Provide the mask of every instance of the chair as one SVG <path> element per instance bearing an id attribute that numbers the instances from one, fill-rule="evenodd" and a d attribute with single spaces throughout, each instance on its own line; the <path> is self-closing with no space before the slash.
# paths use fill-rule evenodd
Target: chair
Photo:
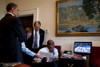
<path id="1" fill-rule="evenodd" d="M 55 48 L 57 48 L 59 55 L 59 59 L 61 55 L 61 46 L 59 45 L 55 45 Z M 45 47 L 47 47 L 47 45 L 42 46 Z"/>
<path id="2" fill-rule="evenodd" d="M 100 47 L 92 47 L 92 53 L 90 59 L 90 64 L 94 67 L 100 67 Z"/>

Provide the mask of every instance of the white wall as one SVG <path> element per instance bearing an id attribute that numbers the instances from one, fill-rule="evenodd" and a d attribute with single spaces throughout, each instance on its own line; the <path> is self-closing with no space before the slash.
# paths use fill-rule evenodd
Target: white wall
<path id="1" fill-rule="evenodd" d="M 5 3 L 6 5 L 6 0 L 0 0 L 0 20 L 5 14 L 5 5 L 6 7 Z"/>
<path id="2" fill-rule="evenodd" d="M 99 46 L 100 42 L 100 36 L 88 36 L 80 37 L 82 36 L 76 37 L 71 36 L 73 37 L 55 37 L 55 30 L 56 26 L 55 28 L 56 24 L 56 0 L 7 0 L 7 3 L 12 2 L 13 2 L 19 5 L 19 9 L 22 10 L 26 10 L 34 8 L 39 8 L 39 20 L 40 20 L 42 24 L 41 28 L 45 30 L 48 29 L 49 31 L 50 32 L 46 35 L 44 44 L 46 44 L 46 41 L 49 39 L 51 39 L 55 41 L 55 44 L 63 46 L 62 47 L 62 51 L 67 50 L 72 50 L 73 45 L 74 41 L 92 41 L 93 42 L 93 46 Z"/>

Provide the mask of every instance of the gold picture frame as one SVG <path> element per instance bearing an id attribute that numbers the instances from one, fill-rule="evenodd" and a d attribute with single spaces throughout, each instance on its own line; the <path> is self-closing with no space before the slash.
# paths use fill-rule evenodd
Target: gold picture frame
<path id="1" fill-rule="evenodd" d="M 62 36 L 100 36 L 100 20 L 97 18 L 100 18 L 100 10 L 99 10 L 100 8 L 98 1 L 95 2 L 96 5 L 94 6 L 96 9 L 97 10 L 98 8 L 97 15 L 95 12 L 95 16 L 94 13 L 90 12 L 92 14 L 88 15 L 88 13 L 90 11 L 86 11 L 84 10 L 88 8 L 86 5 L 87 4 L 83 4 L 83 0 L 68 0 L 66 1 L 56 1 L 56 35 L 57 37 Z M 99 5 L 99 8 L 96 7 L 98 7 Z M 87 15 L 84 14 L 86 14 L 87 12 Z M 92 17 L 93 14 L 94 16 Z M 89 10 L 91 9 L 87 9 Z"/>

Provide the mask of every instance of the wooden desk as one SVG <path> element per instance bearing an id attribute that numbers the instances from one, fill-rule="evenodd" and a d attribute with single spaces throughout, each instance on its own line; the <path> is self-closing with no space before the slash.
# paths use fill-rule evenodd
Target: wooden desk
<path id="1" fill-rule="evenodd" d="M 33 62 L 31 66 L 34 67 L 86 67 L 86 60 L 82 59 L 77 59 L 79 58 L 75 59 L 77 58 L 69 58 L 65 57 L 67 58 L 59 58 L 58 61 L 54 62 L 45 62 L 35 63 Z"/>
<path id="2" fill-rule="evenodd" d="M 39 63 L 32 63 L 31 66 L 34 67 L 56 67 L 55 64 L 55 62 L 41 62 Z"/>
<path id="3" fill-rule="evenodd" d="M 86 67 L 86 63 L 85 65 L 86 61 L 82 59 L 69 58 L 60 58 L 58 62 L 58 66 L 60 67 L 64 66 L 62 67 Z"/>

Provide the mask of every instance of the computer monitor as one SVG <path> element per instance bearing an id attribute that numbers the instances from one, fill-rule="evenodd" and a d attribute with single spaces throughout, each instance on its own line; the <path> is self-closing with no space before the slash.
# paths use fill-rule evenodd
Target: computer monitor
<path id="1" fill-rule="evenodd" d="M 74 53 L 84 55 L 91 54 L 92 42 L 74 42 L 74 47 L 73 51 Z"/>

